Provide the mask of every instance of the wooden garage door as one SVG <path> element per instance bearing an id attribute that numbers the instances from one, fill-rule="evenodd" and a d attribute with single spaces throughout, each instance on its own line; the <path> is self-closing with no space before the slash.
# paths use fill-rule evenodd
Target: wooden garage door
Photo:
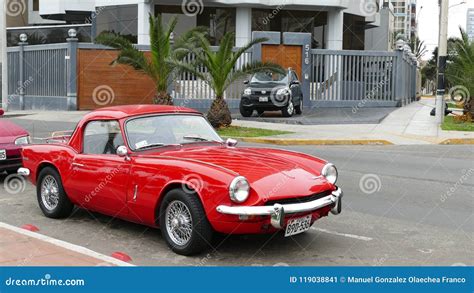
<path id="1" fill-rule="evenodd" d="M 151 104 L 156 92 L 155 85 L 149 77 L 141 73 L 126 65 L 117 65 L 111 66 L 110 64 L 116 57 L 118 52 L 114 50 L 99 50 L 79 49 L 78 54 L 78 110 L 90 110 L 102 107 L 118 105 L 137 104 Z"/>
<path id="2" fill-rule="evenodd" d="M 279 64 L 286 69 L 286 68 L 290 67 L 294 69 L 297 73 L 300 79 L 301 78 L 302 68 L 302 46 L 292 45 L 268 45 L 264 44 L 266 45 L 262 45 L 262 61 L 273 62 Z"/>

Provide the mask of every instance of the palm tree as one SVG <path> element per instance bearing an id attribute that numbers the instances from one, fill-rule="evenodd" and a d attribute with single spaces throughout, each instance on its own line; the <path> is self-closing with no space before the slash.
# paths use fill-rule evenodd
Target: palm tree
<path id="1" fill-rule="evenodd" d="M 446 74 L 451 84 L 457 86 L 463 87 L 465 98 L 464 104 L 465 114 L 470 115 L 470 120 L 474 115 L 474 43 L 469 40 L 468 36 L 464 30 L 460 27 L 461 34 L 461 38 L 453 42 L 452 50 L 454 51 L 451 61 L 447 65 L 447 70 Z"/>
<path id="2" fill-rule="evenodd" d="M 180 61 L 187 55 L 188 49 L 196 43 L 196 35 L 203 33 L 205 29 L 201 27 L 194 28 L 181 35 L 173 41 L 173 32 L 178 22 L 177 17 L 172 18 L 167 25 L 163 25 L 161 14 L 154 18 L 151 14 L 149 17 L 150 29 L 150 44 L 151 56 L 147 57 L 144 52 L 137 49 L 131 41 L 117 34 L 107 32 L 99 35 L 96 39 L 97 43 L 121 50 L 118 56 L 111 64 L 123 64 L 131 66 L 136 70 L 148 75 L 156 85 L 157 94 L 154 99 L 154 103 L 158 104 L 173 105 L 172 98 L 168 91 L 169 83 L 177 72 L 175 67 L 172 65 L 173 61 Z"/>
<path id="3" fill-rule="evenodd" d="M 231 114 L 224 96 L 226 89 L 234 82 L 256 72 L 269 71 L 284 74 L 285 72 L 281 66 L 270 62 L 251 62 L 240 68 L 236 67 L 237 62 L 242 55 L 256 44 L 268 41 L 264 38 L 255 39 L 242 47 L 234 51 L 233 47 L 234 41 L 234 33 L 230 32 L 224 35 L 217 51 L 213 50 L 209 40 L 202 34 L 198 36 L 199 43 L 198 47 L 190 51 L 195 54 L 195 62 L 192 64 L 179 61 L 175 61 L 174 65 L 184 71 L 192 73 L 205 82 L 215 93 L 215 98 L 208 112 L 207 117 L 212 126 L 216 128 L 225 127 L 231 125 L 232 121 Z M 205 72 L 198 69 L 200 67 L 205 68 Z"/>
<path id="4" fill-rule="evenodd" d="M 421 41 L 417 35 L 416 37 L 411 39 L 410 43 L 410 47 L 413 53 L 416 56 L 417 60 L 421 61 L 422 58 L 428 51 L 424 41 Z"/>

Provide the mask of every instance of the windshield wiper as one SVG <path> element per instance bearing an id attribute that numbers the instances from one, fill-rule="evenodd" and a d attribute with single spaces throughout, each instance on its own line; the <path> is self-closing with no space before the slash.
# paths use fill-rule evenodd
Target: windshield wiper
<path id="1" fill-rule="evenodd" d="M 187 136 L 183 136 L 183 139 L 188 140 L 193 140 L 201 142 L 213 142 L 221 144 L 223 143 L 221 141 L 213 140 L 208 139 L 200 137 L 201 136 L 194 136 L 191 135 Z"/>
<path id="2" fill-rule="evenodd" d="M 154 147 L 158 147 L 165 146 L 165 144 L 163 143 L 152 143 L 154 144 L 150 144 L 137 148 L 137 150 L 140 150 Z"/>

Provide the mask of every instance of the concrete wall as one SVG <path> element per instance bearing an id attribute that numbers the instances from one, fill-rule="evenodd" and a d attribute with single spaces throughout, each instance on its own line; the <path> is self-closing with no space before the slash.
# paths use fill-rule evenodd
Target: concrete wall
<path id="1" fill-rule="evenodd" d="M 387 8 L 383 8 L 380 13 L 380 26 L 376 27 L 366 30 L 365 39 L 365 50 L 388 51 L 393 50 L 393 32 L 394 16 L 391 10 Z"/>

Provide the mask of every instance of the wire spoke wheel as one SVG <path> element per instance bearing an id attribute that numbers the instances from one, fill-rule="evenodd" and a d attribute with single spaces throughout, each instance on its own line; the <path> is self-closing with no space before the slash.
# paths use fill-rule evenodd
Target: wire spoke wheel
<path id="1" fill-rule="evenodd" d="M 174 243 L 178 245 L 183 246 L 187 244 L 191 240 L 193 231 L 193 225 L 191 213 L 187 206 L 183 202 L 178 200 L 174 200 L 167 206 L 165 215 L 166 227 L 169 236 Z"/>
<path id="2" fill-rule="evenodd" d="M 58 205 L 59 201 L 59 188 L 58 184 L 56 180 L 53 176 L 49 175 L 48 175 L 43 178 L 41 185 L 41 197 L 44 207 L 50 211 L 54 210 Z"/>

